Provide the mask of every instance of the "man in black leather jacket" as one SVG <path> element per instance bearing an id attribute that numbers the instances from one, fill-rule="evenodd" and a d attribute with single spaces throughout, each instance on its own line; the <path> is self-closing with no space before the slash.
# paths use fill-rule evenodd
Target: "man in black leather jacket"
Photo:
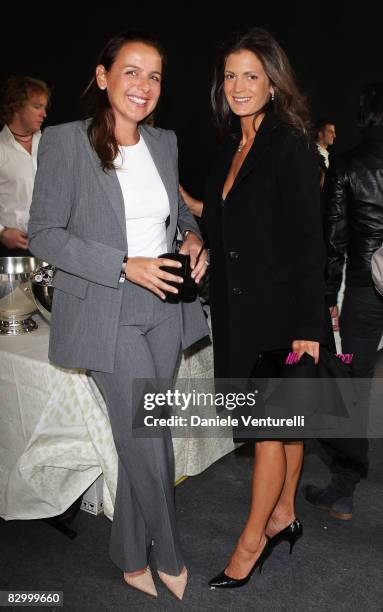
<path id="1" fill-rule="evenodd" d="M 346 272 L 345 291 L 339 327 L 341 336 L 343 354 L 354 354 L 351 366 L 353 377 L 370 379 L 373 375 L 378 346 L 383 333 L 383 299 L 373 287 L 371 275 L 371 256 L 383 244 L 383 82 L 365 87 L 360 99 L 359 125 L 361 129 L 360 143 L 352 150 L 336 159 L 327 173 L 323 191 L 327 248 L 327 266 L 326 271 L 327 299 L 334 325 L 334 330 L 338 329 L 337 299 L 342 280 L 344 263 L 346 262 Z M 323 489 L 310 485 L 305 488 L 304 495 L 309 502 L 340 519 L 348 520 L 352 518 L 354 489 L 361 476 L 366 473 L 368 464 L 368 439 L 364 438 L 321 440 L 332 457 L 332 479 L 329 485 Z M 360 405 L 367 410 L 367 393 Z"/>

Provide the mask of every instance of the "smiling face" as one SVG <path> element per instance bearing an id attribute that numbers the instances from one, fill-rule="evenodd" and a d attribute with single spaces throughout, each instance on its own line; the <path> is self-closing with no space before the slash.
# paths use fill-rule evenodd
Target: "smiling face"
<path id="1" fill-rule="evenodd" d="M 254 52 L 245 49 L 228 55 L 226 61 L 224 75 L 224 91 L 227 101 L 232 112 L 240 117 L 244 117 L 253 115 L 263 107 L 270 99 L 270 97 L 273 92 L 273 88 L 260 60 Z"/>
<path id="2" fill-rule="evenodd" d="M 153 112 L 159 98 L 161 89 L 162 59 L 156 48 L 141 42 L 130 42 L 123 45 L 117 54 L 114 62 L 108 71 L 101 64 L 96 67 L 96 80 L 100 89 L 106 89 L 109 101 L 115 117 L 117 127 L 122 127 L 128 124 L 135 125 Z"/>

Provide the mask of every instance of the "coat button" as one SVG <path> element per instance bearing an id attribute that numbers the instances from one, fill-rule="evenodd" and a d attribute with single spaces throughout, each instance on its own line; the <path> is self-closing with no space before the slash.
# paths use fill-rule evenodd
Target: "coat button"
<path id="1" fill-rule="evenodd" d="M 238 288 L 233 288 L 232 291 L 234 295 L 241 295 L 243 293 L 242 289 Z"/>
<path id="2" fill-rule="evenodd" d="M 238 259 L 239 259 L 239 253 L 236 251 L 230 251 L 229 254 L 230 258 L 235 260 Z"/>

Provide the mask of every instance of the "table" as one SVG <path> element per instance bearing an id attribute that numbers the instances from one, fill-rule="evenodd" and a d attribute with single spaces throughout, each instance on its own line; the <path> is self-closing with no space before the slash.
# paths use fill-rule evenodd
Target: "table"
<path id="1" fill-rule="evenodd" d="M 0 515 L 4 520 L 45 518 L 60 515 L 103 473 L 104 477 L 103 493 L 105 514 L 112 519 L 117 477 L 117 457 L 105 404 L 93 381 L 82 371 L 62 369 L 48 362 L 49 324 L 39 315 L 34 315 L 39 327 L 33 333 L 13 337 L 0 335 Z M 183 475 L 191 476 L 199 473 L 235 447 L 230 437 L 212 438 L 173 438 L 177 481 Z M 195 346 L 183 353 L 177 373 L 178 378 L 213 378 L 212 346 L 206 343 L 199 348 Z"/>

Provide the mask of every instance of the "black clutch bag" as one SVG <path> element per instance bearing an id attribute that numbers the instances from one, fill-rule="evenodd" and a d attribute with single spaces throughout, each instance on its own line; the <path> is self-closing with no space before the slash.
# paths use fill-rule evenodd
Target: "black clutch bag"
<path id="1" fill-rule="evenodd" d="M 356 400 L 355 388 L 351 376 L 349 367 L 325 347 L 321 345 L 320 350 L 319 364 L 315 364 L 314 359 L 305 352 L 297 363 L 288 363 L 288 352 L 284 353 L 279 362 L 276 378 L 281 379 L 281 383 L 273 393 L 269 396 L 268 400 L 271 405 L 283 406 L 292 412 L 301 410 L 303 414 L 318 414 L 336 417 L 345 417 L 349 416 L 348 407 L 353 406 Z"/>
<path id="2" fill-rule="evenodd" d="M 234 437 L 239 440 L 244 438 L 269 439 L 297 438 L 295 439 L 338 437 L 346 432 L 354 432 L 358 426 L 358 390 L 355 386 L 349 367 L 326 347 L 321 345 L 319 363 L 315 364 L 314 359 L 306 353 L 296 363 L 289 358 L 292 354 L 288 350 L 261 353 L 248 381 L 249 388 L 258 389 L 259 397 L 257 404 L 253 410 L 245 410 L 245 414 L 251 414 L 259 419 L 269 417 L 288 419 L 294 422 L 294 427 L 285 429 L 281 428 L 281 435 L 278 437 L 278 428 L 265 429 L 259 434 L 257 428 L 247 427 L 238 428 Z"/>
<path id="3" fill-rule="evenodd" d="M 181 302 L 191 303 L 197 298 L 197 286 L 194 280 L 191 276 L 190 256 L 179 253 L 166 253 L 159 255 L 159 257 L 178 261 L 182 264 L 182 268 L 175 268 L 168 266 L 160 266 L 161 270 L 179 276 L 183 277 L 183 282 L 182 284 L 170 281 L 166 281 L 168 284 L 178 288 L 178 294 L 165 291 L 166 297 L 166 302 L 175 304 Z"/>

